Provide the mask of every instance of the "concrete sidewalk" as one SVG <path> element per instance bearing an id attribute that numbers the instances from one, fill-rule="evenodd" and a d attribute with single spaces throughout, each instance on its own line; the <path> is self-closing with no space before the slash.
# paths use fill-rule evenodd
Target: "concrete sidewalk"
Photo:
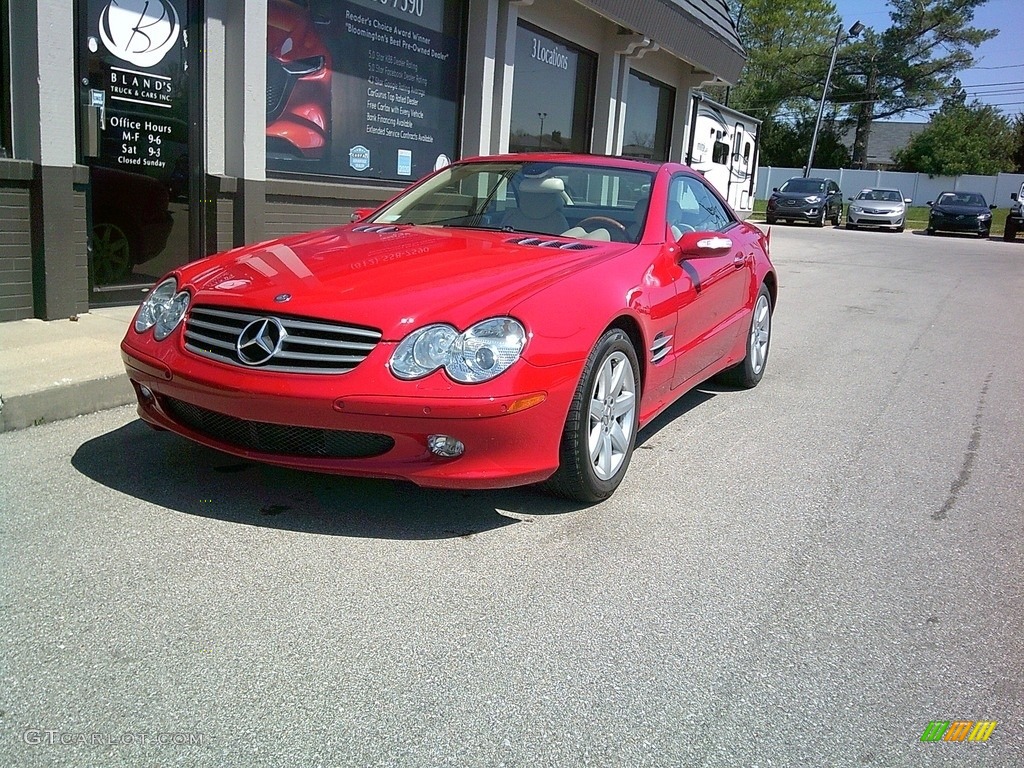
<path id="1" fill-rule="evenodd" d="M 45 321 L 34 319 L 0 323 L 0 432 L 12 430 L 132 403 L 135 398 L 120 358 L 119 345 L 138 306 L 95 309 L 72 319 Z"/>

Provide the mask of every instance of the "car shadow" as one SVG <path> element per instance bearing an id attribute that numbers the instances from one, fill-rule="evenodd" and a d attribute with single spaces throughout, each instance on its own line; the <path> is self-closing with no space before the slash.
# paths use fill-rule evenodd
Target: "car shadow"
<path id="1" fill-rule="evenodd" d="M 250 461 L 209 449 L 167 432 L 157 432 L 139 420 L 85 442 L 75 451 L 71 463 L 77 470 L 94 481 L 133 498 L 182 513 L 239 524 L 324 535 L 405 540 L 424 540 L 465 537 L 519 523 L 530 523 L 536 516 L 561 515 L 585 509 L 588 505 L 557 498 L 532 487 L 487 491 L 459 491 L 423 489 L 406 482 L 343 477 L 281 468 Z"/>
<path id="2" fill-rule="evenodd" d="M 977 240 L 997 240 L 1001 238 L 990 236 L 983 238 L 979 238 L 978 234 L 966 232 L 937 232 L 933 234 L 929 234 L 925 229 L 914 229 L 911 234 L 923 236 L 945 238 Z"/>
<path id="3" fill-rule="evenodd" d="M 717 381 L 711 380 L 700 385 L 677 400 L 642 429 L 637 435 L 636 448 L 640 448 L 655 437 L 659 432 L 679 418 L 720 394 L 739 390 L 721 385 Z"/>

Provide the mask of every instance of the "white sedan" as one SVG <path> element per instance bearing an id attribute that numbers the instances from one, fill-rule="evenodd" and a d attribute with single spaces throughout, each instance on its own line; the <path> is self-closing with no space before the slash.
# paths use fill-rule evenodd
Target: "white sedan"
<path id="1" fill-rule="evenodd" d="M 905 227 L 907 205 L 913 201 L 909 198 L 905 198 L 899 189 L 868 188 L 863 190 L 855 197 L 851 197 L 847 215 L 846 229 L 855 229 L 860 227 L 887 228 L 901 233 Z"/>

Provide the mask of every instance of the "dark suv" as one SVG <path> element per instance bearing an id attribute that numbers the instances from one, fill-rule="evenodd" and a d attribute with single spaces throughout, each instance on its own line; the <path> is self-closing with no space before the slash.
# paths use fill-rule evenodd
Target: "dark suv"
<path id="1" fill-rule="evenodd" d="M 785 182 L 781 187 L 775 188 L 767 203 L 766 216 L 767 223 L 771 225 L 782 219 L 789 223 L 796 221 L 805 221 L 821 228 L 827 219 L 834 225 L 838 225 L 843 212 L 843 196 L 838 184 L 831 179 L 794 177 Z"/>

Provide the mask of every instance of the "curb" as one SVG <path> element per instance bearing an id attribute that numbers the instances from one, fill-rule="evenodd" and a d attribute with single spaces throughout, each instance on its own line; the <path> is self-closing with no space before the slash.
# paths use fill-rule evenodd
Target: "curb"
<path id="1" fill-rule="evenodd" d="M 103 378 L 82 381 L 0 399 L 0 433 L 38 425 L 131 404 L 137 401 L 126 374 Z"/>

